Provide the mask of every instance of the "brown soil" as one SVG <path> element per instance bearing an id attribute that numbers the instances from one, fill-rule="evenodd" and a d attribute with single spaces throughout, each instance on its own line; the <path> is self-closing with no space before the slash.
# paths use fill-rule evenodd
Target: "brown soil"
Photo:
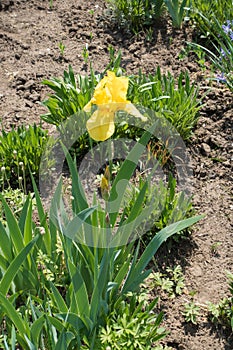
<path id="1" fill-rule="evenodd" d="M 75 72 L 86 73 L 86 67 L 82 54 L 85 44 L 89 44 L 89 56 L 96 71 L 102 71 L 108 62 L 108 48 L 111 44 L 116 50 L 122 49 L 122 65 L 128 73 L 137 73 L 140 67 L 145 72 L 154 72 L 159 64 L 163 72 L 171 71 L 176 77 L 180 71 L 188 70 L 192 80 L 199 84 L 201 94 L 205 94 L 210 84 L 208 79 L 211 75 L 207 63 L 205 68 L 199 68 L 194 55 L 190 54 L 181 61 L 178 56 L 186 41 L 192 39 L 192 31 L 188 26 L 181 30 L 173 30 L 168 20 L 163 21 L 155 27 L 152 37 L 143 36 L 133 37 L 109 26 L 103 18 L 103 12 L 107 9 L 103 0 L 91 1 L 72 0 L 68 1 L 53 1 L 51 9 L 49 0 L 0 0 L 0 115 L 4 129 L 17 125 L 39 123 L 41 114 L 45 112 L 44 108 L 38 103 L 44 99 L 49 90 L 40 83 L 45 78 L 61 76 L 70 63 Z M 186 350 L 233 349 L 233 336 L 222 329 L 214 326 L 207 319 L 204 306 L 207 301 L 216 302 L 228 294 L 228 285 L 225 273 L 227 269 L 232 272 L 233 244 L 232 213 L 233 209 L 232 194 L 232 172 L 231 163 L 233 158 L 232 121 L 233 108 L 232 95 L 224 85 L 213 84 L 205 97 L 197 128 L 189 147 L 192 158 L 195 177 L 194 186 L 194 206 L 199 213 L 205 213 L 206 217 L 195 227 L 191 240 L 179 243 L 171 253 L 174 261 L 183 264 L 187 293 L 173 300 L 164 300 L 166 316 L 165 327 L 171 332 L 164 342 L 174 349 Z M 189 291 L 195 291 L 194 301 L 201 305 L 201 313 L 196 326 L 185 323 L 181 312 L 184 304 L 191 299 Z M 65 46 L 64 58 L 60 54 L 59 45 L 61 41 Z M 215 252 L 213 246 L 217 242 L 221 243 Z"/>

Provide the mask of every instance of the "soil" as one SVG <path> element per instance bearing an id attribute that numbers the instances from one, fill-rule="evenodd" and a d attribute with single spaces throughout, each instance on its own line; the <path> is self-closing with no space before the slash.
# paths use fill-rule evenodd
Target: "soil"
<path id="1" fill-rule="evenodd" d="M 68 1 L 30 0 L 0 0 L 0 115 L 4 129 L 8 130 L 13 126 L 25 124 L 40 123 L 40 115 L 46 111 L 39 103 L 48 95 L 48 89 L 41 84 L 42 80 L 63 75 L 63 71 L 71 64 L 75 73 L 86 73 L 88 69 L 83 57 L 83 50 L 88 43 L 89 56 L 95 71 L 101 72 L 109 61 L 108 49 L 111 44 L 117 50 L 122 49 L 122 66 L 128 73 L 137 73 L 139 68 L 144 72 L 154 72 L 159 64 L 163 73 L 169 71 L 176 76 L 182 71 L 188 71 L 193 81 L 200 86 L 200 96 L 204 99 L 198 123 L 191 142 L 187 145 L 192 159 L 194 174 L 194 196 L 193 201 L 196 211 L 201 214 L 205 213 L 205 218 L 196 225 L 190 239 L 179 243 L 169 251 L 165 247 L 158 255 L 159 262 L 165 249 L 167 255 L 163 263 L 168 261 L 181 264 L 185 275 L 186 293 L 172 300 L 164 298 L 165 321 L 164 325 L 170 332 L 164 343 L 175 349 L 184 350 L 214 350 L 233 349 L 233 335 L 209 322 L 205 308 L 206 302 L 217 302 L 228 295 L 229 291 L 226 270 L 233 272 L 233 234 L 232 169 L 233 151 L 232 126 L 233 104 L 232 94 L 224 85 L 213 83 L 208 79 L 212 76 L 208 62 L 200 66 L 196 57 L 191 53 L 180 59 L 180 52 L 195 34 L 191 26 L 187 25 L 181 30 L 174 30 L 167 16 L 154 26 L 153 33 L 133 36 L 112 25 L 110 13 L 106 19 L 106 1 L 86 1 L 72 0 Z M 193 296 L 194 302 L 200 305 L 201 309 L 197 325 L 186 323 L 181 313 L 184 304 L 192 299 L 190 292 Z M 60 52 L 59 43 L 63 43 L 65 47 L 64 54 Z M 44 122 L 43 127 L 50 128 Z"/>

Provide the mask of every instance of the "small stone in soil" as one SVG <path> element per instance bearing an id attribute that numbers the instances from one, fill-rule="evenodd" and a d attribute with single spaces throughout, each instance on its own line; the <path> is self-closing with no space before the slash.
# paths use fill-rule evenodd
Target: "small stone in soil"
<path id="1" fill-rule="evenodd" d="M 21 57 L 21 55 L 19 53 L 15 53 L 15 57 L 18 61 Z"/>
<path id="2" fill-rule="evenodd" d="M 40 94 L 31 94 L 29 97 L 30 100 L 36 102 L 34 101 L 39 101 L 40 99 Z"/>
<path id="3" fill-rule="evenodd" d="M 206 156 L 210 154 L 211 150 L 210 146 L 208 144 L 204 143 L 202 143 L 201 146 L 201 153 Z"/>
<path id="4" fill-rule="evenodd" d="M 31 108 L 34 106 L 34 103 L 28 100 L 25 100 L 25 105 Z"/>
<path id="5" fill-rule="evenodd" d="M 34 80 L 30 80 L 26 82 L 24 86 L 26 90 L 27 89 L 28 89 L 32 87 L 35 83 L 35 81 Z"/>

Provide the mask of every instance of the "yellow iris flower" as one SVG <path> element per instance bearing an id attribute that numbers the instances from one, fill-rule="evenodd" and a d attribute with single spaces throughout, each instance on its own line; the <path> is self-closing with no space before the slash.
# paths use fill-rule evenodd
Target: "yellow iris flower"
<path id="1" fill-rule="evenodd" d="M 94 92 L 94 95 L 87 105 L 83 108 L 85 112 L 91 112 L 91 105 L 95 105 L 99 108 L 91 115 L 86 124 L 87 129 L 89 134 L 94 140 L 99 141 L 103 141 L 111 137 L 115 130 L 114 120 L 115 112 L 123 110 L 136 117 L 140 117 L 144 122 L 147 118 L 143 117 L 137 109 L 126 98 L 128 87 L 129 81 L 127 77 L 116 77 L 114 72 L 108 71 L 107 74 L 97 85 Z"/>

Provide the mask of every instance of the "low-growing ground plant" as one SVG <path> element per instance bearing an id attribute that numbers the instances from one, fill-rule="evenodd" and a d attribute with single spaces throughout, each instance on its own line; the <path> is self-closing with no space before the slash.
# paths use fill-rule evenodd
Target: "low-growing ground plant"
<path id="1" fill-rule="evenodd" d="M 162 273 L 163 272 L 152 272 L 148 278 L 147 282 L 151 289 L 155 287 L 161 289 L 161 290 L 169 295 L 169 297 L 174 298 L 177 296 L 182 294 L 184 290 L 185 286 L 184 280 L 184 276 L 180 265 L 178 265 L 173 268 L 169 267 L 165 268 L 167 269 Z"/>
<path id="2" fill-rule="evenodd" d="M 233 63 L 232 59 L 233 55 L 233 33 L 232 10 L 232 1 L 224 0 L 225 1 L 215 0 L 211 2 L 208 2 L 200 0 L 194 0 L 192 6 L 194 18 L 198 24 L 199 35 L 198 44 L 192 43 L 189 45 L 194 48 L 197 53 L 201 54 L 201 50 L 205 58 L 211 61 L 215 75 L 213 79 L 221 83 L 225 83 L 232 91 L 233 87 Z"/>
<path id="3" fill-rule="evenodd" d="M 194 303 L 195 302 L 189 302 L 191 303 L 186 303 L 184 306 L 184 311 L 182 313 L 184 317 L 186 322 L 190 322 L 196 325 L 197 323 L 198 318 L 200 309 L 201 308 Z"/>
<path id="4" fill-rule="evenodd" d="M 57 78 L 53 78 L 49 80 L 44 80 L 42 84 L 46 85 L 54 91 L 54 94 L 50 95 L 50 97 L 41 103 L 50 111 L 48 113 L 41 115 L 41 119 L 45 121 L 50 124 L 58 126 L 65 120 L 70 116 L 83 109 L 83 108 L 89 101 L 93 92 L 94 87 L 97 82 L 97 77 L 93 77 L 91 74 L 91 77 L 78 75 L 76 79 L 75 79 L 72 67 L 70 65 L 69 70 L 64 72 L 63 79 Z"/>
<path id="5" fill-rule="evenodd" d="M 215 76 L 210 78 L 224 84 L 226 84 L 231 91 L 233 91 L 233 26 L 233 20 L 226 20 L 225 22 L 221 23 L 215 18 L 210 21 L 205 15 L 202 15 L 203 21 L 203 27 L 205 27 L 208 32 L 210 37 L 206 44 L 202 45 L 191 43 L 190 46 L 194 48 L 194 51 L 201 53 L 201 50 L 207 59 L 212 62 L 212 64 Z M 212 24 L 215 26 L 215 30 L 211 29 Z"/>
<path id="6" fill-rule="evenodd" d="M 128 301 L 123 301 L 119 303 L 111 314 L 107 318 L 106 326 L 100 329 L 100 341 L 106 349 L 108 345 L 112 349 L 139 349 L 148 350 L 156 348 L 156 344 L 158 341 L 166 336 L 165 330 L 161 325 L 163 317 L 163 313 L 155 314 L 154 309 L 158 301 L 158 297 L 154 301 L 150 303 L 146 300 L 141 300 L 134 294 L 128 294 Z"/>
<path id="7" fill-rule="evenodd" d="M 108 0 L 109 6 L 112 12 L 112 20 L 117 22 L 122 28 L 130 30 L 132 33 L 137 34 L 141 31 L 145 31 L 156 26 L 156 21 L 161 18 L 164 13 L 166 9 L 171 17 L 173 26 L 177 28 L 181 28 L 185 15 L 188 6 L 190 2 L 189 0 L 177 1 L 179 0 L 151 0 L 153 1 L 143 0 L 138 1 L 136 0 Z"/>
<path id="8" fill-rule="evenodd" d="M 144 201 L 141 208 L 142 209 L 152 201 L 156 204 L 148 216 L 146 221 L 152 223 L 151 230 L 147 234 L 143 236 L 142 245 L 145 246 L 157 232 L 172 223 L 184 219 L 193 215 L 192 202 L 192 197 L 187 197 L 183 191 L 177 193 L 176 186 L 176 180 L 170 174 L 168 181 L 166 184 L 160 179 L 159 183 L 150 184 L 146 192 Z M 143 178 L 139 178 L 137 186 L 132 184 L 131 183 L 127 192 L 124 204 L 125 206 L 124 214 L 127 216 L 131 209 L 138 195 L 138 192 L 142 189 L 145 184 L 145 180 Z M 179 232 L 171 238 L 176 241 L 185 236 L 186 232 Z"/>
<path id="9" fill-rule="evenodd" d="M 216 324 L 219 324 L 232 330 L 233 332 L 233 276 L 229 271 L 227 274 L 229 281 L 229 291 L 231 296 L 223 298 L 220 302 L 215 304 L 210 302 L 208 303 L 208 307 L 209 317 L 212 322 Z"/>

